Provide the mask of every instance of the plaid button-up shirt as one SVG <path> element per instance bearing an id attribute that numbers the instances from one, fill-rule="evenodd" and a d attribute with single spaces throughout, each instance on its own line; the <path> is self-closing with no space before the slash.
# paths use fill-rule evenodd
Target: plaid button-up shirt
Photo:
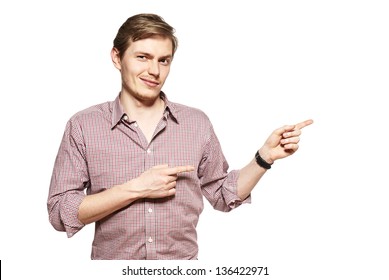
<path id="1" fill-rule="evenodd" d="M 216 210 L 228 211 L 249 200 L 241 201 L 235 192 L 239 170 L 228 171 L 228 165 L 208 117 L 200 110 L 171 102 L 161 93 L 166 106 L 163 117 L 157 126 L 152 139 L 149 144 L 135 121 L 129 120 L 120 103 L 119 96 L 112 102 L 108 102 L 94 106 L 77 113 L 68 121 L 54 166 L 47 203 L 50 222 L 58 231 L 66 231 L 69 238 L 85 226 L 78 219 L 78 209 L 85 195 L 97 193 L 137 177 L 143 172 L 156 165 L 167 164 L 172 167 L 182 165 L 195 165 L 195 171 L 182 173 L 178 177 L 175 196 L 158 199 L 140 199 L 95 223 L 95 235 L 92 247 L 91 259 L 196 259 L 198 254 L 196 227 L 203 208 L 203 195 Z"/>

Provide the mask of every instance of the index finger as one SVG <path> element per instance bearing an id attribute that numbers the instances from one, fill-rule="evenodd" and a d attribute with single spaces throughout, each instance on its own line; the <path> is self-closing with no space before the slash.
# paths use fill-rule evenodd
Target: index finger
<path id="1" fill-rule="evenodd" d="M 167 169 L 167 175 L 179 174 L 180 173 L 186 172 L 190 172 L 195 170 L 194 166 L 186 165 L 188 166 L 179 166 L 168 168 Z"/>
<path id="2" fill-rule="evenodd" d="M 307 126 L 312 124 L 313 122 L 313 120 L 311 119 L 307 119 L 309 120 L 306 120 L 295 125 L 295 128 L 300 129 L 301 129 Z"/>

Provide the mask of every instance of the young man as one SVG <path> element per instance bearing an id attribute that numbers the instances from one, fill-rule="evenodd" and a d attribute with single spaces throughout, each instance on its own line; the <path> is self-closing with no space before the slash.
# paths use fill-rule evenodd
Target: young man
<path id="1" fill-rule="evenodd" d="M 199 110 L 171 102 L 162 91 L 177 47 L 177 42 L 173 28 L 156 14 L 140 14 L 129 18 L 118 31 L 111 54 L 113 64 L 121 73 L 122 86 L 120 93 L 114 101 L 96 105 L 75 114 L 67 124 L 55 163 L 48 198 L 49 220 L 56 230 L 66 231 L 69 238 L 90 223 L 95 223 L 95 236 L 92 247 L 91 259 L 196 259 L 198 254 L 196 227 L 203 205 L 203 196 L 219 211 L 229 211 L 250 200 L 250 192 L 274 161 L 289 156 L 297 150 L 301 129 L 312 123 L 311 119 L 295 125 L 288 125 L 275 130 L 265 142 L 248 165 L 239 170 L 228 171 L 228 166 L 208 117 Z"/>

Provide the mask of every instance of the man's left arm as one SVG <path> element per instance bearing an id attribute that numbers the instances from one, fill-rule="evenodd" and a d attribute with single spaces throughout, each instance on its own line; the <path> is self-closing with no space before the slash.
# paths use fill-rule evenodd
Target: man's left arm
<path id="1" fill-rule="evenodd" d="M 248 197 L 255 186 L 270 166 L 272 164 L 277 160 L 287 157 L 293 154 L 298 150 L 301 132 L 301 129 L 313 123 L 311 119 L 294 125 L 286 125 L 273 131 L 258 152 L 259 161 L 263 163 L 261 167 L 258 163 L 255 157 L 245 167 L 240 170 L 237 185 L 237 192 L 239 197 L 243 200 Z"/>

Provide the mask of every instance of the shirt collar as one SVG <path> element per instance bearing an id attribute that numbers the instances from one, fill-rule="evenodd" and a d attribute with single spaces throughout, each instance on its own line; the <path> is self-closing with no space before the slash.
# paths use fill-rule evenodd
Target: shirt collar
<path id="1" fill-rule="evenodd" d="M 172 118 L 176 123 L 179 123 L 178 118 L 178 111 L 176 106 L 175 103 L 169 101 L 165 93 L 161 91 L 160 96 L 160 98 L 164 101 L 165 105 L 165 109 L 164 116 L 168 117 L 170 115 Z"/>
<path id="2" fill-rule="evenodd" d="M 112 105 L 112 124 L 111 129 L 114 129 L 126 114 L 120 101 L 120 93 L 113 102 Z M 167 117 L 170 115 L 175 122 L 179 123 L 178 120 L 178 112 L 177 108 L 174 103 L 170 102 L 167 97 L 165 93 L 161 91 L 160 93 L 160 97 L 165 103 L 165 109 L 164 116 Z"/>

